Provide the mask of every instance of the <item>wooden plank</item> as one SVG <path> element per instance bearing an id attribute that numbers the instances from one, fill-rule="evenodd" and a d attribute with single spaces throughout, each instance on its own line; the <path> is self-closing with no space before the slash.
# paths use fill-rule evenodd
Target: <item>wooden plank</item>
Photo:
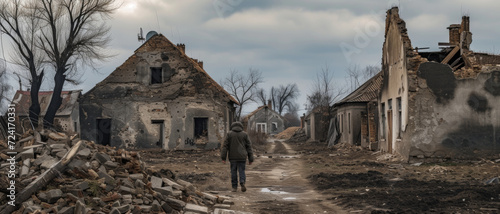
<path id="1" fill-rule="evenodd" d="M 445 58 L 441 63 L 444 64 L 448 64 L 448 63 L 456 54 L 459 50 L 460 49 L 457 45 Z"/>

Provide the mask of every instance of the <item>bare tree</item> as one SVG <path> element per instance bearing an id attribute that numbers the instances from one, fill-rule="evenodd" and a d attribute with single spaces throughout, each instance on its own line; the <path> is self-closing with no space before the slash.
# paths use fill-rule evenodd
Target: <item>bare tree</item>
<path id="1" fill-rule="evenodd" d="M 31 104 L 29 108 L 29 117 L 32 124 L 35 128 L 38 126 L 38 120 L 40 112 L 40 107 L 38 99 L 38 93 L 43 79 L 44 73 L 41 65 L 44 59 L 43 56 L 36 46 L 36 36 L 40 28 L 40 21 L 37 16 L 36 0 L 31 1 L 13 0 L 11 1 L 2 1 L 0 4 L 0 28 L 1 32 L 6 34 L 11 40 L 13 46 L 12 61 L 16 64 L 29 71 L 29 77 L 31 88 L 30 94 L 31 98 Z"/>
<path id="2" fill-rule="evenodd" d="M 2 111 L 5 110 L 6 102 L 8 99 L 6 96 L 11 87 L 6 83 L 7 79 L 6 78 L 6 64 L 5 60 L 0 58 L 0 112 L 4 112 Z"/>
<path id="3" fill-rule="evenodd" d="M 307 95 L 307 99 L 306 110 L 310 111 L 311 110 L 317 107 L 330 107 L 337 101 L 346 93 L 346 89 L 343 87 L 338 85 L 334 86 L 333 83 L 333 72 L 330 72 L 328 66 L 325 66 L 320 73 L 316 73 L 316 78 L 314 81 L 314 86 L 313 90 L 311 94 Z"/>
<path id="4" fill-rule="evenodd" d="M 377 66 L 369 65 L 363 68 L 360 66 L 356 64 L 349 66 L 346 71 L 347 74 L 349 79 L 349 86 L 350 91 L 352 91 L 356 90 L 359 86 L 372 77 L 377 74 L 381 70 L 379 66 Z"/>
<path id="5" fill-rule="evenodd" d="M 300 93 L 297 84 L 293 83 L 294 84 L 281 85 L 277 87 L 272 86 L 270 93 L 270 97 L 272 101 L 273 107 L 273 109 L 281 115 L 282 115 L 287 108 L 293 107 L 295 99 L 299 96 Z"/>
<path id="6" fill-rule="evenodd" d="M 54 80 L 55 84 L 52 97 L 44 119 L 44 127 L 53 127 L 53 123 L 55 115 L 62 103 L 61 94 L 65 81 L 74 82 L 72 78 L 77 74 L 78 68 L 85 65 L 93 67 L 96 61 L 102 61 L 110 57 L 104 51 L 109 41 L 109 28 L 103 20 L 109 18 L 112 12 L 116 9 L 115 0 L 38 0 L 38 15 L 43 24 L 41 31 L 37 38 L 39 47 L 47 55 L 49 64 L 54 68 L 55 72 Z"/>
<path id="7" fill-rule="evenodd" d="M 346 71 L 348 75 L 349 81 L 350 91 L 353 91 L 360 86 L 360 82 L 361 82 L 360 78 L 362 77 L 362 72 L 359 65 L 355 64 L 349 66 Z"/>
<path id="8" fill-rule="evenodd" d="M 241 116 L 242 108 L 248 103 L 256 101 L 256 96 L 258 89 L 258 85 L 263 82 L 262 74 L 256 69 L 250 68 L 247 74 L 242 74 L 235 70 L 231 70 L 229 76 L 225 78 L 222 82 L 223 87 L 238 101 L 240 105 L 236 108 L 236 120 L 240 120 Z"/>
<path id="9" fill-rule="evenodd" d="M 256 96 L 257 98 L 256 97 L 257 102 L 259 102 L 262 106 L 267 105 L 268 100 L 270 100 L 266 92 L 263 88 L 261 88 L 257 90 Z"/>
<path id="10" fill-rule="evenodd" d="M 284 115 L 285 123 L 285 128 L 296 126 L 300 126 L 301 122 L 298 113 L 299 109 L 299 105 L 296 103 L 294 102 L 288 106 L 287 111 Z"/>

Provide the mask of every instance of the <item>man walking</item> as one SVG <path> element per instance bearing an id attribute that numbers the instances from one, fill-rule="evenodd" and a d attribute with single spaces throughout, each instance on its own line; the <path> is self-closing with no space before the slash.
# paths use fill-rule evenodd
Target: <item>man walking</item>
<path id="1" fill-rule="evenodd" d="M 241 191 L 244 192 L 246 191 L 245 183 L 246 179 L 245 172 L 245 165 L 248 156 L 249 164 L 250 166 L 254 160 L 253 155 L 252 146 L 247 134 L 243 130 L 243 125 L 239 122 L 234 122 L 231 126 L 231 131 L 227 134 L 226 138 L 222 147 L 221 154 L 222 162 L 225 163 L 227 156 L 230 162 L 232 191 L 235 192 L 237 191 L 238 183 L 238 177 L 237 173 L 239 173 L 239 182 L 241 187 Z"/>

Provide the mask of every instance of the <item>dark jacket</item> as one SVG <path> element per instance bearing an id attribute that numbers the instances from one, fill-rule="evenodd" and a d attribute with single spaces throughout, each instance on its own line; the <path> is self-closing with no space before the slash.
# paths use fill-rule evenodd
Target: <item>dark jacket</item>
<path id="1" fill-rule="evenodd" d="M 227 135 L 221 150 L 221 157 L 224 162 L 228 156 L 229 161 L 246 161 L 247 157 L 250 163 L 254 161 L 252 148 L 251 142 L 248 137 L 247 133 L 243 132 L 243 125 L 239 122 L 234 122 L 231 126 L 231 131 Z"/>

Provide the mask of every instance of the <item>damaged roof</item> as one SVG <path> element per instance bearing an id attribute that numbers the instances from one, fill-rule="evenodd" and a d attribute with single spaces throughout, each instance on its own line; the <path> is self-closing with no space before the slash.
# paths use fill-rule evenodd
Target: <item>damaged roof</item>
<path id="1" fill-rule="evenodd" d="M 158 88 L 157 86 L 153 87 L 147 86 L 149 89 L 145 88 L 141 88 L 140 83 L 136 79 L 135 75 L 137 72 L 137 65 L 143 61 L 142 54 L 150 52 L 159 52 L 159 54 L 170 53 L 175 53 L 176 57 L 180 57 L 183 61 L 182 68 L 192 67 L 202 79 L 187 79 L 191 81 L 182 81 L 174 82 L 170 84 L 161 86 L 167 90 L 163 90 L 160 97 L 164 99 L 170 99 L 180 94 L 188 95 L 179 91 L 185 89 L 186 83 L 195 84 L 200 87 L 202 92 L 206 92 L 206 89 L 214 89 L 214 92 L 224 97 L 235 104 L 239 105 L 239 102 L 212 78 L 203 68 L 200 63 L 185 54 L 185 51 L 180 48 L 169 40 L 163 34 L 157 34 L 149 39 L 136 49 L 132 55 L 121 65 L 115 69 L 112 73 L 83 96 L 91 96 L 96 88 L 110 84 L 118 83 L 121 84 L 126 84 L 130 83 L 129 88 L 135 88 L 131 90 L 133 91 L 141 93 L 153 88 Z M 134 94 L 134 96 L 143 96 L 138 94 Z"/>
<path id="2" fill-rule="evenodd" d="M 56 116 L 68 116 L 72 114 L 73 110 L 77 105 L 77 101 L 80 95 L 82 90 L 73 90 L 71 91 L 62 91 L 61 94 L 62 99 L 62 103 L 60 107 L 56 113 Z M 12 103 L 15 104 L 16 114 L 20 116 L 29 116 L 29 108 L 31 105 L 31 98 L 30 91 L 22 91 L 18 90 L 14 96 Z M 38 93 L 41 111 L 40 112 L 41 117 L 46 114 L 51 99 L 54 91 L 42 91 Z"/>
<path id="3" fill-rule="evenodd" d="M 363 84 L 343 99 L 335 104 L 334 106 L 338 106 L 343 104 L 346 103 L 352 103 L 369 102 L 377 98 L 383 82 L 383 79 L 382 72 L 380 72 L 368 80 Z"/>
<path id="4" fill-rule="evenodd" d="M 281 116 L 279 117 L 283 117 L 277 113 L 279 112 L 277 112 L 272 109 L 268 107 L 270 106 L 264 105 L 259 107 L 258 108 L 242 118 L 242 121 L 248 121 L 249 118 L 254 115 L 258 112 L 263 109 L 267 109 L 266 108 L 275 113 L 275 114 Z"/>

